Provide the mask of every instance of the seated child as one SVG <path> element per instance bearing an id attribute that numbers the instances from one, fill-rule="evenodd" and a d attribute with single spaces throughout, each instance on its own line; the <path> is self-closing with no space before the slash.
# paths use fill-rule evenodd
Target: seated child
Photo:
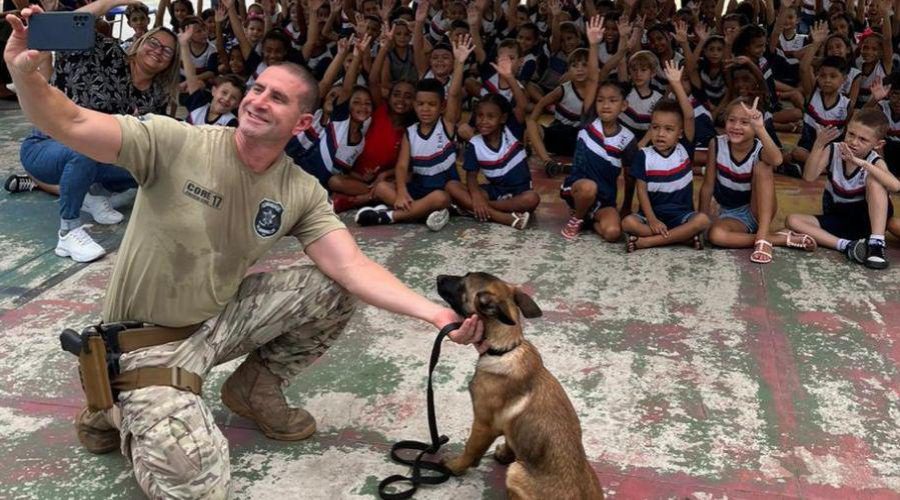
<path id="1" fill-rule="evenodd" d="M 526 132 L 534 153 L 543 163 L 548 177 L 552 177 L 562 171 L 562 166 L 551 158 L 549 154 L 572 156 L 575 150 L 578 131 L 583 116 L 591 109 L 598 82 L 610 72 L 625 55 L 626 44 L 620 44 L 620 51 L 604 65 L 602 71 L 598 67 L 598 46 L 603 37 L 604 27 L 598 15 L 588 22 L 587 31 L 589 49 L 576 49 L 569 57 L 569 79 L 541 98 L 533 110 L 527 122 Z M 549 126 L 540 126 L 538 121 L 546 108 L 554 104 L 554 121 Z M 627 33 L 626 37 L 630 34 L 629 27 L 622 26 Z"/>
<path id="2" fill-rule="evenodd" d="M 478 221 L 491 221 L 521 229 L 526 229 L 531 213 L 540 202 L 540 196 L 531 188 L 531 176 L 524 147 L 522 142 L 524 113 L 527 100 L 522 89 L 515 83 L 513 58 L 503 57 L 493 67 L 513 90 L 515 106 L 511 111 L 509 101 L 497 94 L 489 94 L 481 98 L 474 112 L 478 134 L 470 140 L 465 155 L 463 166 L 466 171 L 466 186 L 458 181 L 447 182 L 446 189 L 454 203 L 464 211 L 471 213 Z M 478 177 L 479 172 L 483 173 L 489 183 L 479 186 Z"/>
<path id="3" fill-rule="evenodd" d="M 703 248 L 700 235 L 709 226 L 710 221 L 706 214 L 694 212 L 692 188 L 692 160 L 694 133 L 693 109 L 681 83 L 682 69 L 678 68 L 670 61 L 664 70 L 670 87 L 677 97 L 677 103 L 668 99 L 662 100 L 654 107 L 651 117 L 650 135 L 651 145 L 641 149 L 636 153 L 631 166 L 631 174 L 635 178 L 641 213 L 626 216 L 622 222 L 623 229 L 627 234 L 626 251 L 631 252 L 640 249 L 673 244 L 692 240 L 694 248 L 699 250 Z"/>
<path id="4" fill-rule="evenodd" d="M 813 78 L 812 69 L 808 64 L 809 59 L 804 58 L 804 63 L 801 68 L 801 87 L 804 95 L 809 95 L 803 115 L 803 127 L 801 136 L 797 146 L 791 153 L 792 160 L 800 165 L 804 163 L 816 138 L 816 132 L 820 127 L 833 126 L 842 135 L 850 112 L 849 99 L 841 93 L 841 88 L 847 75 L 846 61 L 840 57 L 830 56 L 822 60 Z"/>
<path id="5" fill-rule="evenodd" d="M 427 215 L 426 226 L 433 231 L 439 230 L 448 222 L 450 198 L 444 189 L 449 181 L 459 181 L 456 165 L 455 127 L 460 115 L 463 73 L 465 61 L 473 49 L 469 36 L 453 42 L 454 66 L 449 94 L 445 102 L 443 84 L 438 80 L 431 78 L 420 81 L 417 86 L 414 107 L 419 122 L 408 127 L 401 141 L 400 151 L 395 171 L 395 182 L 381 181 L 374 186 L 374 197 L 388 205 L 381 208 L 364 207 L 356 213 L 356 222 L 363 226 L 420 220 Z"/>
<path id="6" fill-rule="evenodd" d="M 237 126 L 237 118 L 235 114 L 246 90 L 244 82 L 235 75 L 227 75 L 215 78 L 211 93 L 207 90 L 205 82 L 199 79 L 192 59 L 189 55 L 190 50 L 188 41 L 193 37 L 196 24 L 189 24 L 178 36 L 187 94 L 186 106 L 188 110 L 187 123 L 198 125 L 206 124 L 210 125 Z"/>
<path id="7" fill-rule="evenodd" d="M 300 138 L 288 144 L 286 151 L 301 168 L 315 177 L 330 193 L 334 192 L 347 193 L 357 187 L 368 191 L 368 186 L 346 175 L 352 168 L 356 159 L 365 145 L 365 137 L 372 114 L 372 99 L 370 91 L 365 87 L 354 85 L 361 64 L 362 54 L 367 51 L 371 38 L 367 35 L 355 44 L 353 58 L 327 123 L 321 125 L 321 131 L 314 134 L 315 142 L 307 149 Z"/>
<path id="8" fill-rule="evenodd" d="M 651 88 L 651 83 L 658 67 L 658 59 L 649 51 L 643 50 L 634 54 L 628 59 L 627 70 L 627 75 L 633 88 L 626 96 L 628 107 L 620 117 L 622 124 L 637 136 L 640 141 L 650 127 L 651 115 L 655 105 L 662 97 L 661 93 Z M 620 81 L 625 81 L 625 72 L 620 71 Z"/>
<path id="9" fill-rule="evenodd" d="M 751 262 L 763 264 L 771 263 L 773 246 L 799 246 L 811 251 L 815 249 L 815 242 L 808 236 L 790 232 L 771 234 L 769 228 L 777 210 L 773 173 L 773 166 L 781 164 L 782 154 L 766 130 L 762 114 L 757 107 L 760 98 L 756 98 L 751 107 L 746 106 L 747 99 L 738 99 L 732 102 L 725 111 L 725 133 L 710 140 L 708 164 L 700 194 L 700 211 L 713 217 L 712 198 L 719 204 L 718 216 L 710 228 L 708 238 L 712 244 L 726 248 L 755 248 L 750 257 Z"/>
<path id="10" fill-rule="evenodd" d="M 887 166 L 876 150 L 884 144 L 884 137 L 888 126 L 886 117 L 879 110 L 863 109 L 855 113 L 848 124 L 844 142 L 839 143 L 833 142 L 839 136 L 837 129 L 830 127 L 820 130 L 804 167 L 804 180 L 814 181 L 823 171 L 827 172 L 822 215 L 790 214 L 786 221 L 787 228 L 811 235 L 819 245 L 843 252 L 850 261 L 863 264 L 872 269 L 883 269 L 889 266 L 885 254 L 884 236 L 887 220 L 892 214 L 892 207 L 881 182 L 868 182 L 868 170 L 860 166 L 861 160 L 887 172 Z"/>
<path id="11" fill-rule="evenodd" d="M 560 194 L 573 211 L 569 220 L 561 232 L 566 239 L 571 241 L 577 238 L 586 219 L 592 222 L 592 227 L 605 241 L 614 242 L 618 240 L 622 232 L 620 214 L 616 209 L 617 185 L 620 174 L 625 175 L 626 192 L 621 215 L 630 213 L 634 182 L 627 172 L 636 151 L 636 140 L 634 134 L 618 122 L 618 116 L 628 106 L 622 86 L 617 82 L 606 80 L 599 86 L 595 106 L 597 118 L 583 128 L 579 133 L 572 173 L 563 182 Z"/>

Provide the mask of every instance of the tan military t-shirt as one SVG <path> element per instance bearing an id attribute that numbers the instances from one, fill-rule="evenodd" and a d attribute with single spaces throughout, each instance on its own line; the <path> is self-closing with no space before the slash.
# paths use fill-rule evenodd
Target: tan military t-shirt
<path id="1" fill-rule="evenodd" d="M 227 127 L 192 126 L 158 114 L 138 117 L 116 115 L 122 129 L 122 147 L 116 164 L 130 171 L 140 186 L 132 213 L 110 282 L 103 314 L 104 321 L 138 320 L 173 327 L 195 324 L 217 315 L 235 294 L 247 270 L 286 233 L 297 237 L 304 247 L 331 231 L 345 227 L 336 216 L 327 199 L 327 193 L 314 178 L 300 169 L 286 155 L 262 174 L 252 172 L 238 159 L 234 137 L 235 129 Z"/>

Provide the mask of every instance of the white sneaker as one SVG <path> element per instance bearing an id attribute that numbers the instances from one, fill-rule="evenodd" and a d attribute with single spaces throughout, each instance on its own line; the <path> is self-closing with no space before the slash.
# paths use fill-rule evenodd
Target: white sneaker
<path id="1" fill-rule="evenodd" d="M 131 205 L 135 200 L 137 192 L 137 188 L 132 188 L 125 191 L 114 193 L 109 196 L 109 203 L 113 209 L 117 209 Z"/>
<path id="2" fill-rule="evenodd" d="M 74 261 L 83 263 L 90 262 L 99 258 L 105 254 L 105 250 L 90 237 L 85 228 L 90 226 L 80 226 L 64 235 L 60 235 L 55 250 L 56 255 L 63 257 L 71 257 Z"/>
<path id="3" fill-rule="evenodd" d="M 117 211 L 111 206 L 109 198 L 104 196 L 97 196 L 86 193 L 81 210 L 90 214 L 97 223 L 107 225 L 116 224 L 124 220 L 124 215 Z"/>
<path id="4" fill-rule="evenodd" d="M 426 220 L 426 226 L 432 231 L 438 231 L 442 229 L 448 222 L 450 217 L 448 209 L 443 209 L 441 210 L 435 211 L 429 214 Z"/>

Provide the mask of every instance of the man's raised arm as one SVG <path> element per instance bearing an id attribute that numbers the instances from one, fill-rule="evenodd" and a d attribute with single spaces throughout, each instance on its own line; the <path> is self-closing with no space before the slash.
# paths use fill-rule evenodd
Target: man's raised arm
<path id="1" fill-rule="evenodd" d="M 42 15 L 40 7 L 35 6 L 21 10 L 22 19 L 13 15 L 7 15 L 6 20 L 14 30 L 6 46 L 4 57 L 12 77 L 23 113 L 37 128 L 68 147 L 97 161 L 105 163 L 115 163 L 122 144 L 122 138 L 120 126 L 114 117 L 78 106 L 59 90 L 49 84 L 37 69 L 44 65 L 52 64 L 51 53 L 27 49 L 27 29 L 23 24 L 31 15 Z"/>

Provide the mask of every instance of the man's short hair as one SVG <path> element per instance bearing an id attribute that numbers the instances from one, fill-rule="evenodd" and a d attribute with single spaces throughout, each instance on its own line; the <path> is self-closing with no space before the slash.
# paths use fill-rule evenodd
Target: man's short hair
<path id="1" fill-rule="evenodd" d="M 284 69 L 300 80 L 302 84 L 299 94 L 299 106 L 301 111 L 305 113 L 312 113 L 319 107 L 318 82 L 306 68 L 291 62 L 282 62 L 276 66 Z"/>
<path id="2" fill-rule="evenodd" d="M 887 118 L 883 112 L 879 109 L 871 108 L 864 108 L 854 112 L 850 122 L 857 122 L 864 126 L 868 127 L 874 130 L 876 134 L 876 140 L 880 140 L 884 138 L 889 126 Z"/>

